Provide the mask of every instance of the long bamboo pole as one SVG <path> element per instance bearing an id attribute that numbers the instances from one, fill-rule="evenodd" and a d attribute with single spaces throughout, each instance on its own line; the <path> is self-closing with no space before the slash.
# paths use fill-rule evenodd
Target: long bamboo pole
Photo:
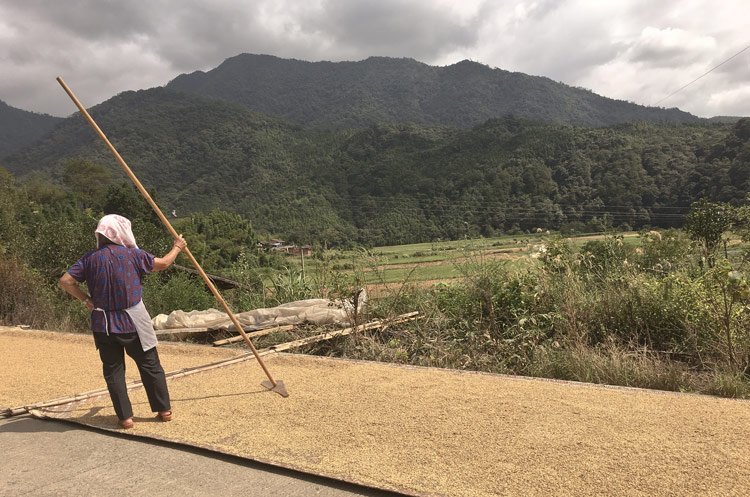
<path id="1" fill-rule="evenodd" d="M 61 77 L 57 77 L 56 79 L 94 130 L 110 150 L 119 164 L 157 215 L 166 228 L 176 240 L 179 236 L 159 207 L 103 132 Z M 244 331 L 241 324 L 206 273 L 187 247 L 184 247 L 183 252 L 193 264 L 210 290 L 224 309 L 250 348 L 267 377 L 268 381 L 261 382 L 263 386 L 278 393 L 283 397 L 287 397 L 288 393 L 282 381 L 275 381 L 260 357 L 256 349 Z"/>

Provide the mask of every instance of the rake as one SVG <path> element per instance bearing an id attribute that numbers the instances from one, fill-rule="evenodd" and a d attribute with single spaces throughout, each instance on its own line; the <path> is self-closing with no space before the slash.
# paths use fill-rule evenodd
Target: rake
<path id="1" fill-rule="evenodd" d="M 157 215 L 172 236 L 177 239 L 179 235 L 153 199 L 109 140 L 61 77 L 57 77 L 56 79 L 97 134 L 110 150 L 119 164 Z M 267 389 L 277 393 L 283 397 L 289 397 L 283 381 L 279 380 L 274 380 L 272 376 L 249 337 L 248 337 L 239 321 L 206 273 L 187 247 L 184 247 L 183 252 L 195 267 L 210 290 L 221 305 L 251 350 L 268 379 L 260 384 Z"/>

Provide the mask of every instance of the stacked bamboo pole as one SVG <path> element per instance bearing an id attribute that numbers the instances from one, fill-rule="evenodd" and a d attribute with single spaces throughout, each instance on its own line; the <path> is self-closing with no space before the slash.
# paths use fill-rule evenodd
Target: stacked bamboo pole
<path id="1" fill-rule="evenodd" d="M 254 338 L 263 336 L 277 332 L 280 332 L 292 330 L 295 326 L 293 325 L 287 325 L 283 326 L 278 326 L 270 328 L 264 329 L 259 330 L 247 333 L 247 337 Z M 211 343 L 215 346 L 220 346 L 243 341 L 243 336 L 236 336 L 225 339 L 217 340 Z"/>
<path id="2" fill-rule="evenodd" d="M 274 351 L 279 352 L 335 338 L 369 330 L 381 328 L 414 320 L 419 319 L 419 311 L 413 312 L 401 315 L 389 320 L 375 320 L 371 322 L 356 326 L 324 333 L 317 335 L 269 347 L 269 349 Z"/>

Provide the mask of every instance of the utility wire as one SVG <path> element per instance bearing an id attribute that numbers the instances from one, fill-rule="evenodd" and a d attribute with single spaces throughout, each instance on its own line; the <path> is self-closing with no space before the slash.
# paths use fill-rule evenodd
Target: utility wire
<path id="1" fill-rule="evenodd" d="M 662 102 L 667 99 L 686 88 L 710 73 L 719 67 L 723 65 L 741 54 L 749 49 L 750 49 L 750 45 L 749 45 L 743 49 L 722 62 L 710 69 L 698 77 L 674 91 L 665 97 L 653 104 L 653 106 L 656 106 Z"/>

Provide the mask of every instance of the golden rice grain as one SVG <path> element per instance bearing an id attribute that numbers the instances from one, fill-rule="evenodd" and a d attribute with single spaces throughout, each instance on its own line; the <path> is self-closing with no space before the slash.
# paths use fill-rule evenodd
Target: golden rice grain
<path id="1" fill-rule="evenodd" d="M 744 495 L 750 483 L 750 403 L 702 396 L 668 394 L 631 389 L 615 389 L 586 385 L 301 356 L 270 356 L 266 363 L 275 377 L 284 381 L 291 395 L 285 399 L 258 386 L 264 377 L 254 360 L 170 382 L 176 420 L 167 424 L 153 422 L 142 390 L 133 395 L 137 413 L 135 434 L 207 446 L 228 453 L 337 478 L 418 495 L 483 496 L 506 495 Z M 71 416 L 81 423 L 112 428 L 116 420 L 106 398 L 77 407 Z"/>
<path id="2" fill-rule="evenodd" d="M 21 330 L 17 328 L 0 327 L 0 403 L 0 407 L 14 407 L 66 396 L 77 393 L 106 387 L 102 374 L 101 363 L 92 337 L 88 334 L 59 333 L 36 330 Z M 231 357 L 244 351 L 239 350 L 219 349 L 183 344 L 161 342 L 158 347 L 161 362 L 166 372 Z M 128 381 L 140 379 L 135 364 L 129 357 L 126 363 Z"/>

